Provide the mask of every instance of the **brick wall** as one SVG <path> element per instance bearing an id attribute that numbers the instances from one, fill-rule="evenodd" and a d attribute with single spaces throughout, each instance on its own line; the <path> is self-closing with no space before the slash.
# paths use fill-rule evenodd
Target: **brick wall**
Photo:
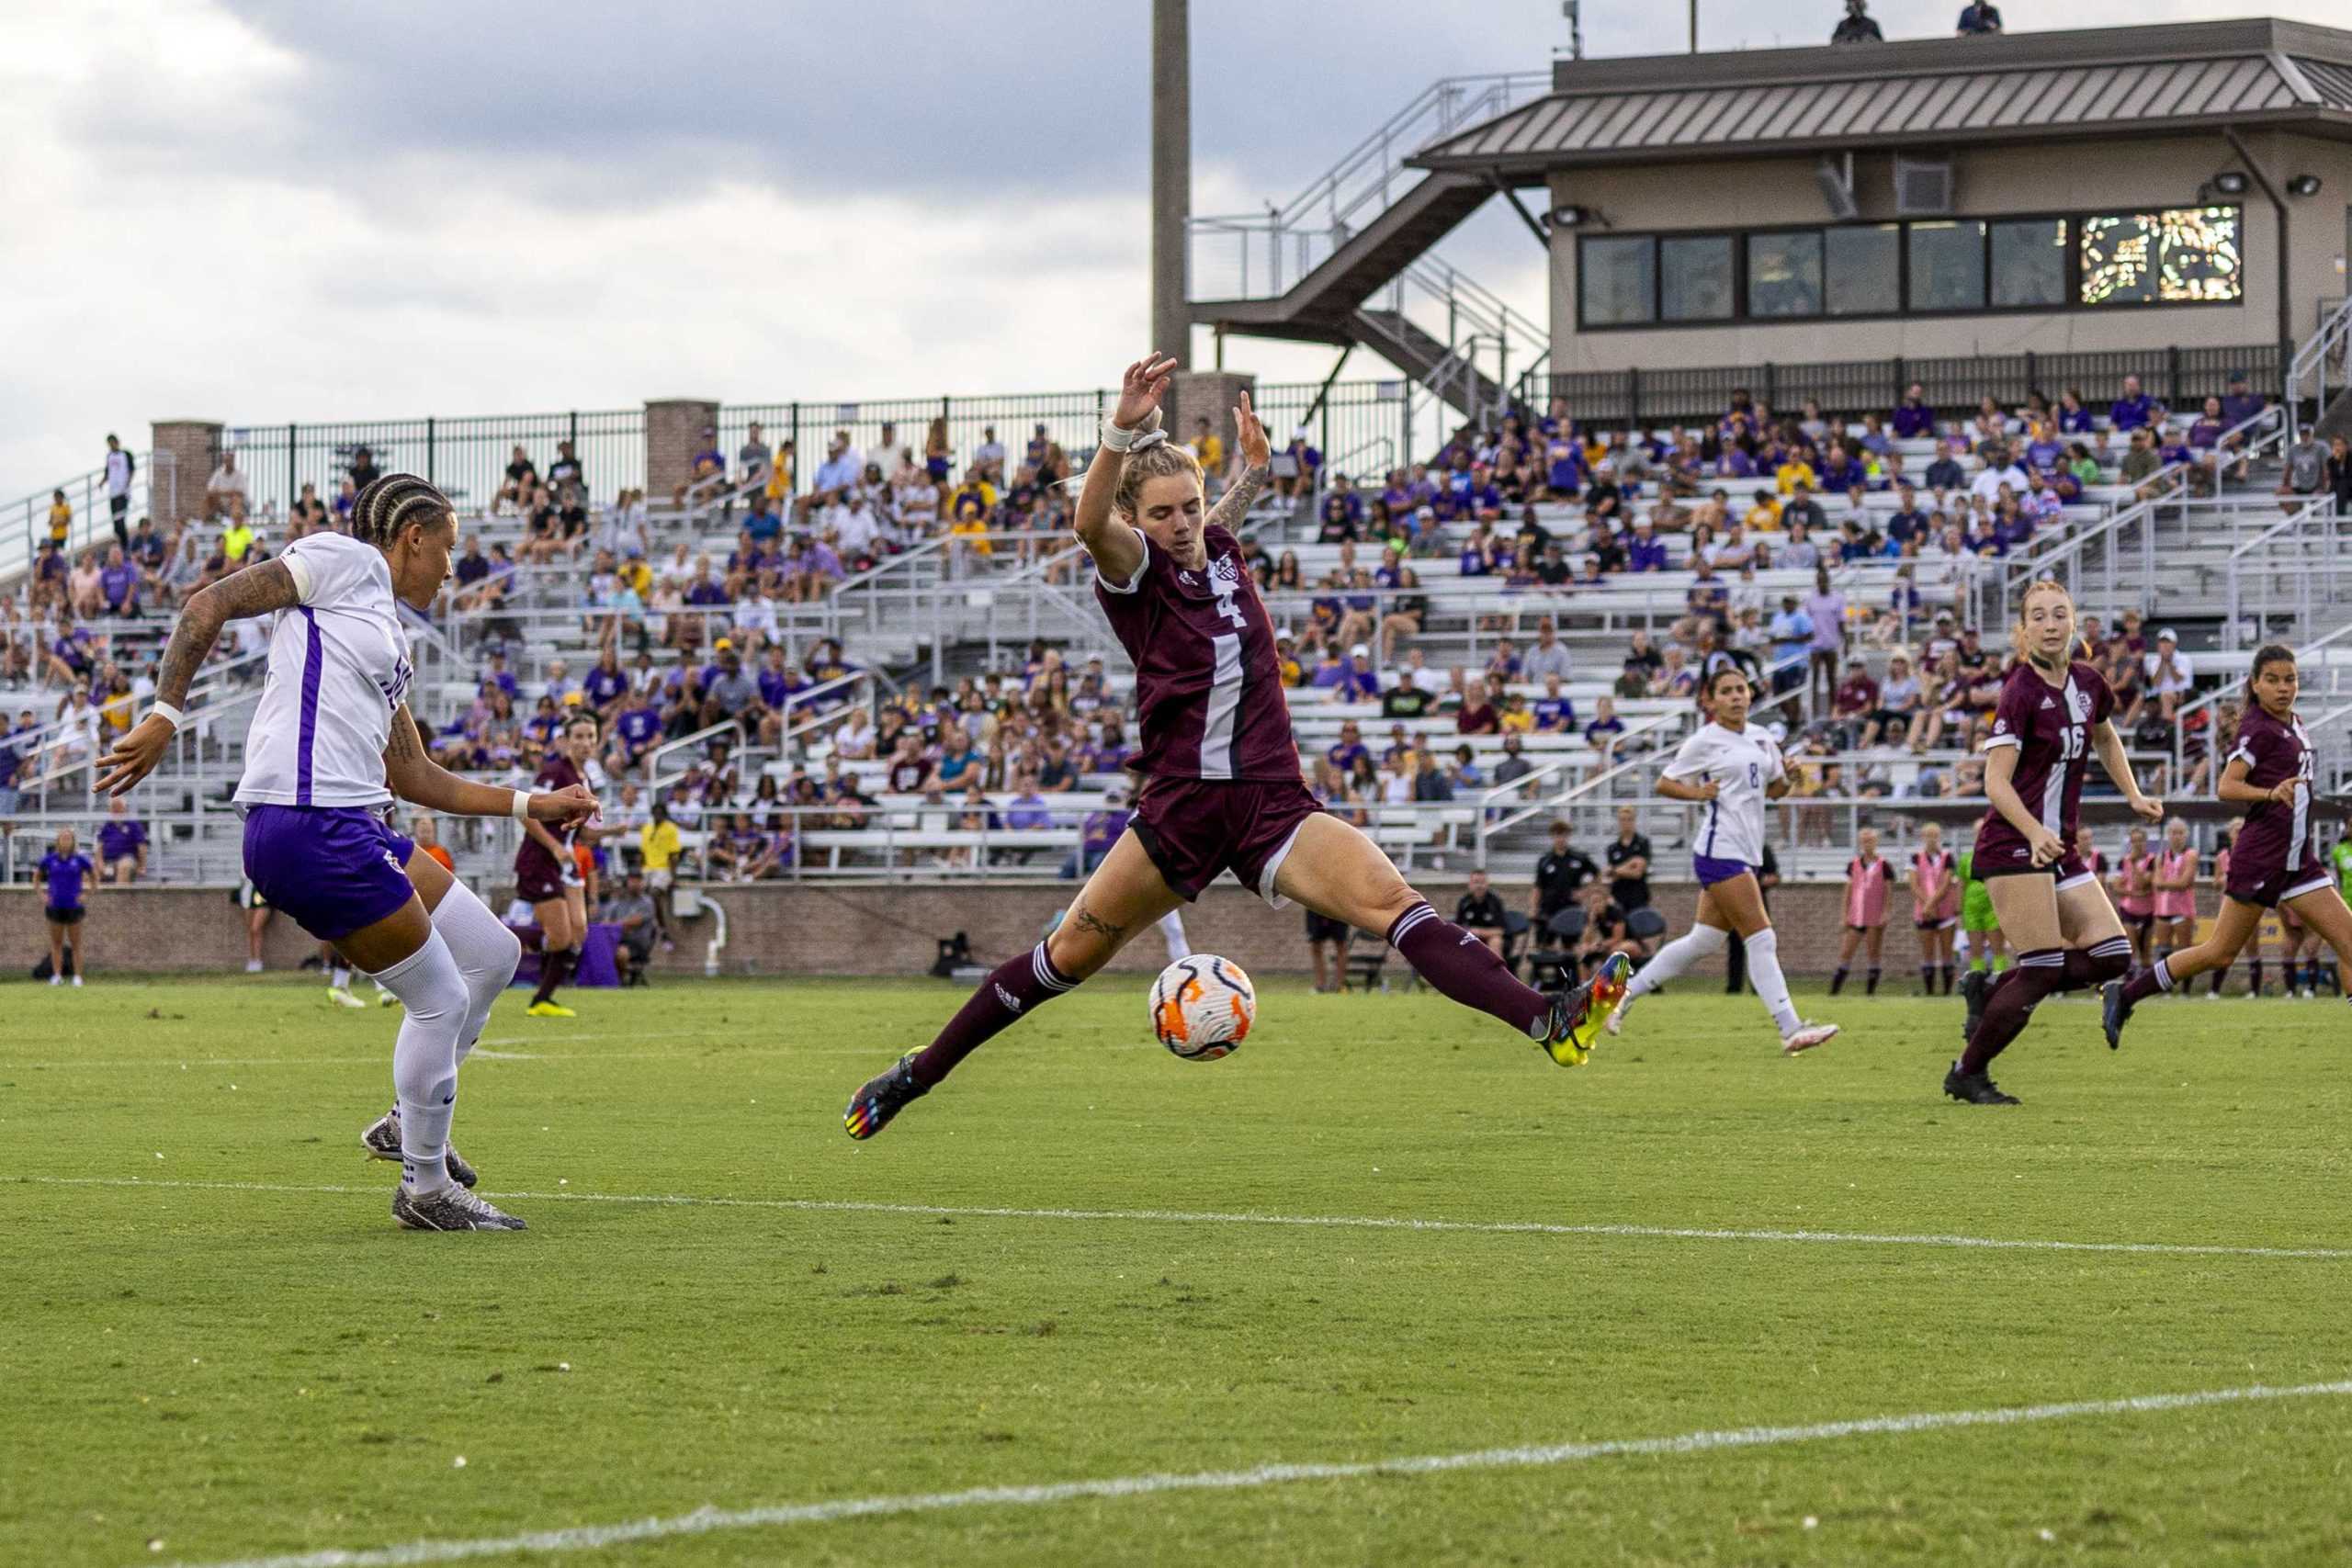
<path id="1" fill-rule="evenodd" d="M 692 477 L 694 455 L 706 447 L 706 431 L 717 426 L 719 405 L 716 401 L 692 399 L 649 400 L 645 405 L 644 427 L 646 487 L 649 500 L 665 503 L 676 488 Z"/>
<path id="2" fill-rule="evenodd" d="M 1243 389 L 1255 393 L 1255 376 L 1227 371 L 1183 371 L 1175 375 L 1164 401 L 1165 425 L 1175 441 L 1188 444 L 1195 437 L 1194 420 L 1206 416 L 1223 443 L 1229 462 L 1236 450 L 1237 434 L 1231 412 Z M 1271 433 L 1276 450 L 1280 450 L 1286 437 Z"/>
<path id="3" fill-rule="evenodd" d="M 963 930 L 983 959 L 999 960 L 1034 943 L 1051 914 L 1066 907 L 1076 889 L 1064 883 L 960 887 L 764 886 L 718 887 L 713 896 L 727 911 L 730 938 L 721 964 L 727 974 L 920 974 L 933 961 L 936 939 Z M 236 972 L 245 957 L 243 917 L 223 889 L 143 886 L 98 893 L 83 931 L 91 970 Z M 1236 886 L 1214 888 L 1185 914 L 1193 942 L 1262 975 L 1303 971 L 1308 961 L 1299 909 L 1276 912 Z M 1774 895 L 1783 965 L 1791 974 L 1825 975 L 1834 964 L 1838 937 L 1838 887 L 1800 885 Z M 0 978 L 26 974 L 47 950 L 39 899 L 28 887 L 0 887 Z M 290 921 L 280 916 L 269 927 L 266 957 L 273 969 L 291 968 L 312 946 Z M 698 974 L 715 921 L 707 916 L 684 923 L 678 952 L 666 959 L 667 967 Z M 1156 932 L 1146 932 L 1121 955 L 1115 968 L 1148 974 L 1160 967 L 1165 956 Z M 1886 942 L 1886 963 L 1899 974 L 1917 961 L 1899 898 Z M 1681 930 L 1696 902 L 1695 886 L 1660 886 L 1659 905 L 1674 931 Z M 1425 889 L 1448 915 L 1459 888 L 1432 883 Z M 1525 889 L 1505 889 L 1507 900 L 1524 908 Z M 491 888 L 492 908 L 503 908 L 509 889 Z"/>
<path id="4" fill-rule="evenodd" d="M 206 486 L 219 461 L 223 426 L 220 422 L 184 420 L 154 422 L 151 427 L 151 446 L 158 459 L 169 453 L 170 466 L 157 459 L 149 477 L 153 517 L 158 531 L 164 531 L 184 519 L 201 517 Z"/>

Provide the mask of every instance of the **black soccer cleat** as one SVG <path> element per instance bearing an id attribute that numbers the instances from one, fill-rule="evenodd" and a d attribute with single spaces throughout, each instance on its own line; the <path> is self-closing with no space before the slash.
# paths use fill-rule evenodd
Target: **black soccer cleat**
<path id="1" fill-rule="evenodd" d="M 844 1113 L 844 1127 L 853 1139 L 863 1141 L 878 1134 L 905 1106 L 930 1091 L 913 1077 L 911 1052 L 882 1074 L 869 1080 L 854 1095 Z"/>
<path id="2" fill-rule="evenodd" d="M 1956 1061 L 1948 1071 L 1943 1086 L 1945 1094 L 1958 1100 L 1977 1105 L 2018 1105 L 2022 1101 L 1999 1089 L 1984 1070 L 1964 1074 Z"/>
<path id="3" fill-rule="evenodd" d="M 371 1157 L 397 1163 L 402 1159 L 398 1111 L 396 1107 L 368 1128 L 362 1134 L 361 1143 Z M 469 1190 L 478 1185 L 478 1172 L 450 1145 L 445 1147 L 446 1168 L 451 1179 Z"/>
<path id="4" fill-rule="evenodd" d="M 2134 1006 L 2126 994 L 2126 981 L 2118 980 L 2109 982 L 2102 987 L 2102 1021 L 2106 1041 L 2111 1051 L 2120 1049 L 2122 1032 L 2132 1014 Z"/>

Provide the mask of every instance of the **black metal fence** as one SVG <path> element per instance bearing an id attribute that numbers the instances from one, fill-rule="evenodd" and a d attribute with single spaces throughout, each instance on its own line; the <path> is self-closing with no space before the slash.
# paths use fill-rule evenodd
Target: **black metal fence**
<path id="1" fill-rule="evenodd" d="M 608 502 L 622 488 L 642 487 L 644 471 L 644 419 L 643 409 L 231 427 L 223 431 L 223 448 L 233 451 L 247 478 L 250 502 L 257 509 L 268 503 L 282 518 L 306 482 L 314 486 L 320 498 L 331 503 L 360 448 L 367 448 L 380 471 L 416 473 L 433 481 L 461 505 L 488 506 L 503 481 L 514 447 L 521 446 L 543 475 L 558 455 L 558 442 L 571 441 L 592 497 Z"/>
<path id="2" fill-rule="evenodd" d="M 1870 361 L 1554 373 L 1529 391 L 1565 400 L 1576 419 L 1599 425 L 1714 420 L 1728 405 L 1733 390 L 1743 388 L 1778 411 L 1792 412 L 1813 400 L 1827 412 L 1851 416 L 1890 410 L 1912 382 L 1921 383 L 1928 403 L 1947 412 L 1971 408 L 1986 394 L 2012 407 L 2038 390 L 2053 401 L 2070 387 L 2094 408 L 2117 399 L 2125 376 L 2139 375 L 2147 392 L 2177 409 L 2223 391 L 2230 375 L 2243 370 L 2255 387 L 2277 387 L 2282 372 L 2278 344 L 1924 358 L 1894 357 Z"/>

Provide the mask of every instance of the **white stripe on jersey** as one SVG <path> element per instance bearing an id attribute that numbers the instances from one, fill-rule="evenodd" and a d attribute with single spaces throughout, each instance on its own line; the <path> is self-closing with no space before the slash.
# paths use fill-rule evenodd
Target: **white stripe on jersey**
<path id="1" fill-rule="evenodd" d="M 1243 679 L 1242 638 L 1238 634 L 1224 634 L 1212 638 L 1215 660 L 1213 681 L 1207 694 L 1200 757 L 1200 777 L 1209 780 L 1229 780 L 1234 776 L 1232 753 Z"/>
<path id="2" fill-rule="evenodd" d="M 280 557 L 299 587 L 299 607 L 278 613 L 271 625 L 266 682 L 248 729 L 243 775 L 234 797 L 238 803 L 328 807 L 368 807 L 390 801 L 382 761 L 394 709 L 403 701 L 413 671 L 407 637 L 399 619 L 387 561 L 376 547 L 341 534 L 315 534 L 295 542 Z"/>
<path id="3" fill-rule="evenodd" d="M 1753 724 L 1736 733 L 1710 721 L 1688 738 L 1663 771 L 1665 778 L 1716 783 L 1720 792 L 1709 807 L 1693 850 L 1699 855 L 1755 865 L 1762 861 L 1765 838 L 1765 787 L 1785 775 L 1785 764 L 1777 745 L 1766 732 Z"/>

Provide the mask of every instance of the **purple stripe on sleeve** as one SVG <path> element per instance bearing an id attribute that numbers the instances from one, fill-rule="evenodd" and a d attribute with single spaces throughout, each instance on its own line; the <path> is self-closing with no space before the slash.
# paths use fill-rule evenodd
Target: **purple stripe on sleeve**
<path id="1" fill-rule="evenodd" d="M 306 652 L 300 707 L 297 793 L 297 806 L 308 807 L 312 804 L 313 755 L 320 694 L 322 651 L 322 637 L 312 610 L 308 606 L 297 606 L 307 621 Z"/>

